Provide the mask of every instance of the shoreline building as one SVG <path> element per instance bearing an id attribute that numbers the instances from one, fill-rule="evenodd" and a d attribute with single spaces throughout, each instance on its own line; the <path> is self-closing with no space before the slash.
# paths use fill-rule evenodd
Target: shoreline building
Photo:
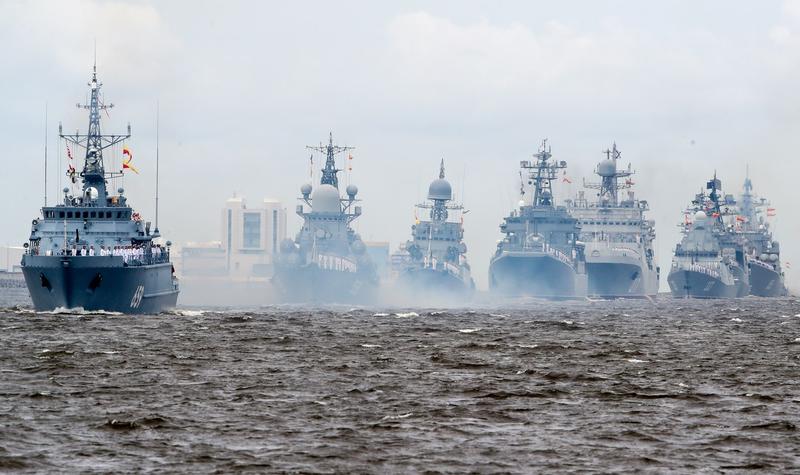
<path id="1" fill-rule="evenodd" d="M 265 199 L 251 207 L 244 197 L 234 195 L 225 202 L 219 213 L 219 240 L 203 242 L 186 242 L 181 245 L 177 253 L 179 257 L 175 267 L 183 280 L 182 298 L 185 303 L 197 305 L 220 304 L 259 304 L 268 303 L 272 300 L 270 280 L 273 272 L 274 259 L 279 249 L 280 243 L 286 236 L 286 211 L 281 202 L 273 199 Z"/>

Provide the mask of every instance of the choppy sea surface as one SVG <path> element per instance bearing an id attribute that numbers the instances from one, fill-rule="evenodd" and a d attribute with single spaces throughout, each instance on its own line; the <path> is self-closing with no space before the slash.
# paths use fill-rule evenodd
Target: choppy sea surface
<path id="1" fill-rule="evenodd" d="M 271 307 L 248 309 L 193 309 L 152 316 L 31 312 L 23 306 L 0 309 L 0 471 L 31 472 L 408 472 L 643 472 L 708 473 L 748 471 L 800 472 L 800 301 L 789 299 L 712 301 L 519 302 L 494 308 L 440 309 Z"/>

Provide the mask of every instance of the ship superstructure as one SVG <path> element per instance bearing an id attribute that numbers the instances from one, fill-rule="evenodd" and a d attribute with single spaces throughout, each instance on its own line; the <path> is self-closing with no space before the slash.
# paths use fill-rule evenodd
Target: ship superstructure
<path id="1" fill-rule="evenodd" d="M 151 231 L 151 222 L 144 222 L 129 204 L 121 186 L 114 195 L 108 189 L 108 180 L 122 176 L 122 171 L 107 171 L 102 152 L 130 138 L 130 124 L 126 134 L 112 135 L 101 134 L 101 114 L 114 106 L 104 103 L 95 65 L 89 84 L 89 104 L 78 106 L 89 110 L 89 128 L 86 134 L 64 134 L 59 125 L 60 138 L 66 141 L 66 148 L 71 157 L 70 145 L 85 152 L 83 168 L 79 173 L 72 164 L 66 172 L 73 183 L 81 182 L 81 194 L 73 195 L 69 187 L 64 187 L 62 203 L 42 207 L 42 218 L 33 220 L 31 233 L 22 262 L 22 269 L 34 306 L 38 310 L 52 310 L 58 308 L 113 311 L 129 313 L 153 313 L 175 306 L 179 291 L 170 256 L 170 242 L 163 247 L 155 242 L 160 236 L 157 224 Z"/>
<path id="2" fill-rule="evenodd" d="M 737 228 L 745 237 L 748 243 L 748 255 L 750 294 L 765 297 L 772 297 L 783 296 L 787 294 L 780 258 L 780 244 L 773 238 L 769 222 L 764 216 L 771 216 L 774 211 L 766 199 L 754 197 L 753 188 L 748 171 L 744 184 L 740 202 L 740 216 L 737 216 Z"/>
<path id="3" fill-rule="evenodd" d="M 375 267 L 366 251 L 366 246 L 350 224 L 363 213 L 356 197 L 359 189 L 352 183 L 345 188 L 346 198 L 340 195 L 338 172 L 342 171 L 336 167 L 335 157 L 353 148 L 334 145 L 331 133 L 328 144 L 307 148 L 325 154 L 326 158 L 319 185 L 315 188 L 307 183 L 301 187 L 301 197 L 295 213 L 303 219 L 303 225 L 294 240 L 288 239 L 282 242 L 272 281 L 284 299 L 291 302 L 340 303 L 346 302 L 367 303 L 373 299 L 377 290 L 378 278 Z"/>
<path id="4" fill-rule="evenodd" d="M 617 168 L 621 155 L 615 144 L 605 152 L 606 158 L 599 163 L 595 171 L 602 181 L 598 183 L 584 183 L 585 188 L 598 190 L 596 202 L 587 200 L 583 191 L 579 192 L 578 199 L 568 204 L 570 213 L 579 220 L 581 226 L 580 241 L 584 243 L 588 278 L 588 294 L 593 297 L 610 298 L 637 297 L 654 297 L 658 293 L 659 273 L 654 252 L 655 222 L 644 217 L 649 208 L 647 201 L 636 199 L 630 188 L 633 184 L 631 177 L 634 173 L 629 165 L 627 170 Z M 621 200 L 619 196 L 621 190 L 627 190 L 626 196 Z"/>
<path id="5" fill-rule="evenodd" d="M 467 296 L 473 293 L 475 286 L 466 257 L 467 248 L 464 242 L 463 217 L 464 210 L 461 204 L 452 203 L 453 195 L 451 184 L 445 179 L 444 161 L 442 159 L 438 178 L 429 185 L 427 197 L 428 202 L 415 205 L 415 223 L 412 227 L 412 239 L 406 242 L 395 264 L 400 284 L 413 291 L 415 295 L 430 298 L 460 296 Z"/>
<path id="6" fill-rule="evenodd" d="M 715 174 L 714 178 L 707 182 L 706 189 L 709 193 L 702 192 L 698 194 L 687 211 L 682 227 L 683 239 L 676 247 L 668 280 L 673 296 L 683 298 L 730 298 L 746 296 L 749 292 L 749 272 L 747 252 L 747 242 L 742 233 L 737 232 L 735 223 L 737 213 L 736 202 L 732 195 L 721 196 L 721 182 Z"/>
<path id="7" fill-rule="evenodd" d="M 581 229 L 578 219 L 570 215 L 566 207 L 557 205 L 554 198 L 552 184 L 558 172 L 566 168 L 566 161 L 552 161 L 551 149 L 544 140 L 533 162 L 527 160 L 520 162 L 521 198 L 518 207 L 505 218 L 499 229 L 506 236 L 498 243 L 496 251 L 490 262 L 489 283 L 491 290 L 504 295 L 549 298 L 574 298 L 587 296 L 587 278 L 583 245 L 579 240 Z"/>

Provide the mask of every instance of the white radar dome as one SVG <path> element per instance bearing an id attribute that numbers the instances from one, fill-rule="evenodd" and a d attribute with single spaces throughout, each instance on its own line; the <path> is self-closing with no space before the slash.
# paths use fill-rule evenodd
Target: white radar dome
<path id="1" fill-rule="evenodd" d="M 316 188 L 313 192 L 311 200 L 312 202 L 312 208 L 314 212 L 333 213 L 337 213 L 341 212 L 339 190 L 332 185 L 324 184 Z"/>
<path id="2" fill-rule="evenodd" d="M 607 159 L 600 162 L 598 166 L 598 174 L 602 177 L 613 177 L 616 173 L 616 165 L 614 161 L 615 160 Z"/>
<path id="3" fill-rule="evenodd" d="M 446 180 L 441 178 L 435 180 L 430 184 L 428 194 L 428 199 L 433 200 L 452 200 L 452 189 L 450 183 Z"/>

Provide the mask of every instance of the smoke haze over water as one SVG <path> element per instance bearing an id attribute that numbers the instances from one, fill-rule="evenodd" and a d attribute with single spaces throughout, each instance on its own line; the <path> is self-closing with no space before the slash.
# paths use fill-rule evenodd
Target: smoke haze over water
<path id="1" fill-rule="evenodd" d="M 234 190 L 257 202 L 266 196 L 280 199 L 290 212 L 289 235 L 300 226 L 292 212 L 300 184 L 308 180 L 307 145 L 320 143 L 331 129 L 338 143 L 356 146 L 352 181 L 359 186 L 365 214 L 355 224 L 364 239 L 390 241 L 393 249 L 409 238 L 414 209 L 444 156 L 449 178 L 470 211 L 465 220 L 468 255 L 479 288 L 486 288 L 488 261 L 500 236 L 498 225 L 518 200 L 518 163 L 535 152 L 541 138 L 549 137 L 555 159 L 568 161 L 572 188 L 559 185 L 558 196 L 577 193 L 582 177 L 589 179 L 602 151 L 614 141 L 636 171 L 636 196 L 649 201 L 657 224 L 659 265 L 665 278 L 685 205 L 716 170 L 727 193 L 740 193 L 747 163 L 757 193 L 765 195 L 779 211 L 773 229 L 782 246 L 783 260 L 800 266 L 800 247 L 791 239 L 800 233 L 800 220 L 796 214 L 800 110 L 796 85 L 800 76 L 800 1 L 749 2 L 672 2 L 660 5 L 631 1 L 573 2 L 407 2 L 400 6 L 356 1 L 339 4 L 320 2 L 263 3 L 241 2 L 21 2 L 0 0 L 0 41 L 11 46 L 0 50 L 3 113 L 0 117 L 6 180 L 0 243 L 22 244 L 42 203 L 42 164 L 45 102 L 49 111 L 49 200 L 55 201 L 65 166 L 58 167 L 57 123 L 62 120 L 65 130 L 86 129 L 88 118 L 73 105 L 85 98 L 96 38 L 98 69 L 108 101 L 117 105 L 103 121 L 104 132 L 122 131 L 130 120 L 133 130 L 132 146 L 141 174 L 124 179 L 131 204 L 152 220 L 154 202 L 155 103 L 161 102 L 161 232 L 175 242 L 219 240 L 219 209 Z M 789 268 L 786 283 L 797 293 L 798 286 Z"/>

